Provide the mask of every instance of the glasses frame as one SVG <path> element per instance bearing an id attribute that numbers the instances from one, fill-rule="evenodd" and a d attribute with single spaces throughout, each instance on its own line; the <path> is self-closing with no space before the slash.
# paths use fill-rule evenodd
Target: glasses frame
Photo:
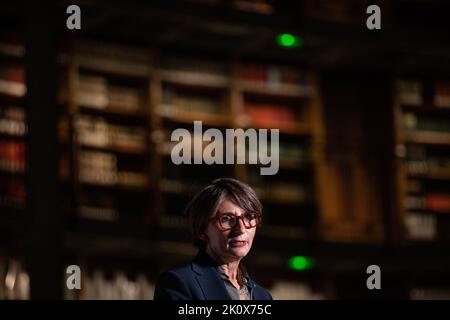
<path id="1" fill-rule="evenodd" d="M 239 219 L 242 220 L 243 225 L 246 229 L 250 229 L 255 228 L 261 225 L 262 221 L 262 216 L 260 213 L 254 212 L 247 212 L 238 216 L 233 214 L 228 213 L 224 213 L 218 214 L 214 217 L 209 219 L 210 222 L 216 222 L 218 226 L 221 231 L 227 231 L 232 229 L 236 227 L 237 224 Z M 220 218 L 225 215 L 233 215 L 237 218 L 236 223 L 233 227 L 229 228 L 224 228 L 220 222 Z M 252 214 L 256 215 L 256 217 L 257 221 L 255 226 L 247 227 L 243 219 L 244 219 L 245 216 L 249 215 Z"/>

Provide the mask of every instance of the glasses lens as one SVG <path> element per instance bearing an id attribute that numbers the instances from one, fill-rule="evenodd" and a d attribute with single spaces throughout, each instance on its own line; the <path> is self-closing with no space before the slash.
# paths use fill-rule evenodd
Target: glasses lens
<path id="1" fill-rule="evenodd" d="M 221 226 L 225 229 L 229 229 L 233 228 L 236 222 L 236 218 L 234 215 L 230 215 L 226 214 L 221 216 L 219 221 Z"/>
<path id="2" fill-rule="evenodd" d="M 244 218 L 243 216 L 244 224 L 245 226 L 249 228 L 254 227 L 257 225 L 258 218 L 256 214 L 250 213 L 246 214 L 245 214 Z"/>
<path id="3" fill-rule="evenodd" d="M 257 214 L 253 213 L 247 213 L 239 217 L 236 216 L 231 214 L 225 214 L 220 216 L 219 220 L 220 226 L 224 229 L 231 229 L 235 227 L 238 219 L 242 219 L 243 223 L 246 228 L 252 228 L 257 226 L 258 224 L 259 219 Z"/>

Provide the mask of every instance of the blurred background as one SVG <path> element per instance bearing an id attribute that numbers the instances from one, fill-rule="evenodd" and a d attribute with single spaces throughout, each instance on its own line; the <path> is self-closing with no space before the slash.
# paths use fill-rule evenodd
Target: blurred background
<path id="1" fill-rule="evenodd" d="M 4 2 L 0 5 L 0 299 L 152 299 L 156 277 L 166 269 L 190 261 L 195 254 L 182 212 L 192 195 L 215 178 L 229 176 L 248 182 L 257 192 L 264 206 L 263 225 L 259 230 L 252 250 L 245 262 L 253 279 L 270 290 L 275 299 L 450 299 L 450 36 L 449 1 L 393 0 L 377 1 L 333 0 L 272 1 L 268 0 L 102 1 L 88 1 Z M 174 165 L 171 160 L 170 133 L 177 128 L 193 129 L 193 120 L 201 120 L 205 128 L 280 128 L 280 171 L 274 176 L 260 176 L 259 165 Z M 366 8 L 371 4 L 380 5 L 382 30 L 366 29 Z M 65 269 L 70 265 L 81 266 L 81 290 L 67 290 Z M 81 8 L 81 30 L 66 29 L 66 8 L 75 3 Z M 367 290 L 367 267 L 374 264 L 381 267 L 381 290 Z"/>

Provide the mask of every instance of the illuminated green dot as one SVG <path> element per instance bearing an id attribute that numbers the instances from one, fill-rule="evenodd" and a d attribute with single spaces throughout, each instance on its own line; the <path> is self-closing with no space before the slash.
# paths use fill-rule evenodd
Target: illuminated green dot
<path id="1" fill-rule="evenodd" d="M 314 263 L 313 259 L 308 257 L 302 256 L 294 256 L 289 259 L 289 267 L 294 270 L 298 270 L 301 271 L 310 269 L 313 267 Z"/>
<path id="2" fill-rule="evenodd" d="M 303 45 L 303 40 L 300 38 L 291 34 L 285 33 L 283 34 L 279 34 L 277 37 L 277 42 L 280 46 L 287 47 L 299 47 Z"/>

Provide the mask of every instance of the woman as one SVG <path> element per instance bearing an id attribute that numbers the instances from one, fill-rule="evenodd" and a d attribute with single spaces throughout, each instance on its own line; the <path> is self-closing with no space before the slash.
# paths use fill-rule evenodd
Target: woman
<path id="1" fill-rule="evenodd" d="M 224 178 L 216 180 L 197 194 L 187 206 L 186 211 L 189 221 L 194 243 L 199 249 L 198 255 L 190 264 L 167 271 L 160 276 L 156 285 L 154 299 L 160 300 L 272 300 L 270 293 L 250 279 L 241 261 L 250 251 L 257 228 L 261 222 L 262 206 L 252 188 L 246 184 L 232 178 Z"/>

